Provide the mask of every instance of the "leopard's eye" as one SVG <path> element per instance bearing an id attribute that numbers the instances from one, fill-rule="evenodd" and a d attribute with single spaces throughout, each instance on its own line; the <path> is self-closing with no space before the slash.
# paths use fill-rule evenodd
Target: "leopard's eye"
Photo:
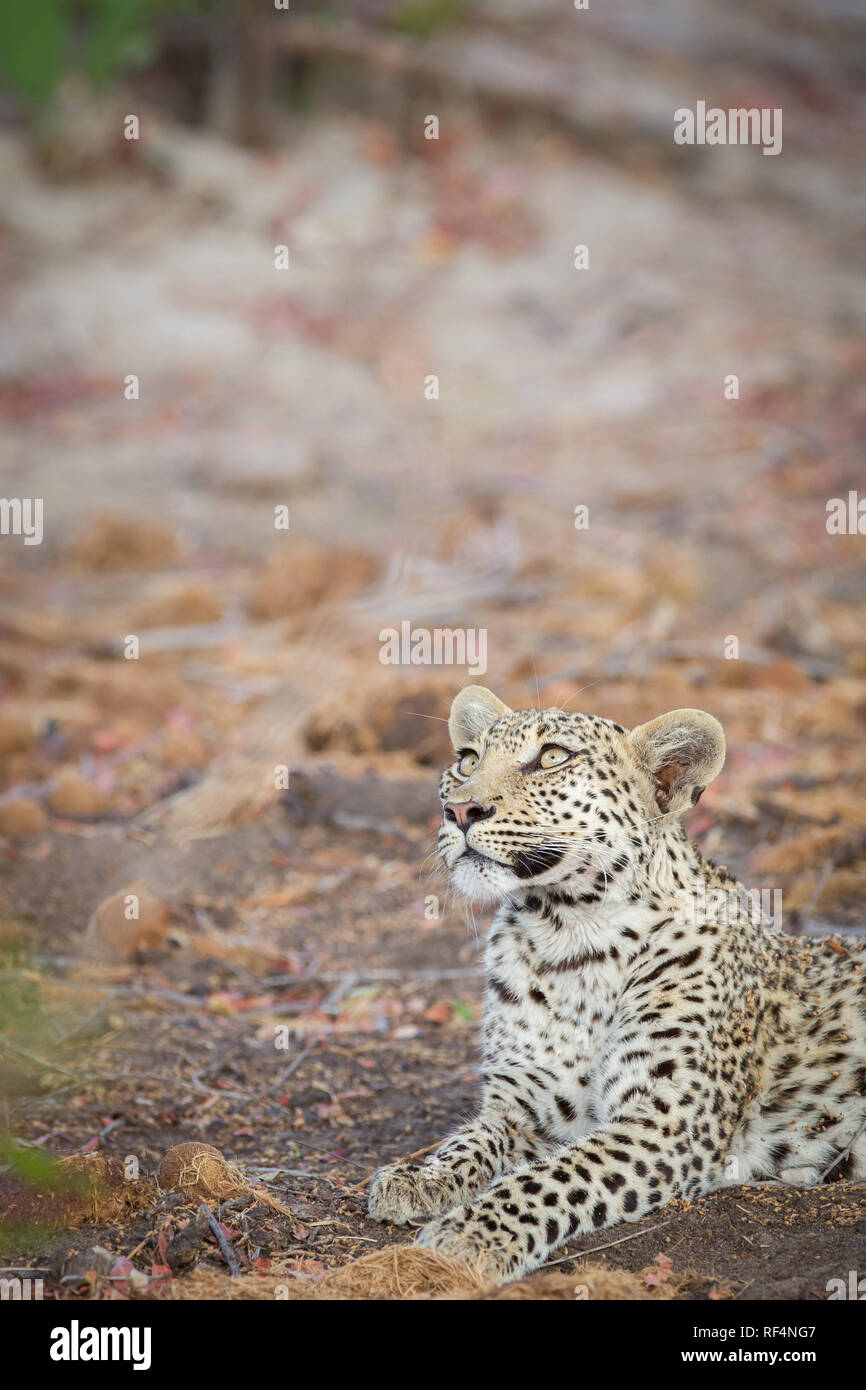
<path id="1" fill-rule="evenodd" d="M 571 753 L 567 750 L 561 747 L 553 745 L 549 745 L 543 748 L 538 760 L 538 766 L 545 770 L 561 766 L 571 758 Z"/>
<path id="2" fill-rule="evenodd" d="M 466 751 L 460 755 L 457 765 L 457 771 L 460 776 L 468 777 L 477 765 L 479 760 L 477 754 L 471 751 Z"/>

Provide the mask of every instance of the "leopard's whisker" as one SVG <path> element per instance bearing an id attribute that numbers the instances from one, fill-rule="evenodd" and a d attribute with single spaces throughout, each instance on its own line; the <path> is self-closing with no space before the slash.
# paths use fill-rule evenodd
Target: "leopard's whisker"
<path id="1" fill-rule="evenodd" d="M 567 707 L 570 702 L 582 693 L 600 683 L 602 678 L 600 678 L 595 681 L 588 684 L 576 691 L 566 700 L 565 704 L 562 708 L 563 713 L 567 712 Z"/>

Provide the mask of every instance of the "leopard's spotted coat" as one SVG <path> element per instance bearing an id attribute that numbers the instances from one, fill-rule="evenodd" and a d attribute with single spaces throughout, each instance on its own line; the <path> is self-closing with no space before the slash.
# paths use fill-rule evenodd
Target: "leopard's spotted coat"
<path id="1" fill-rule="evenodd" d="M 610 720 L 556 710 L 512 712 L 483 687 L 468 687 L 455 700 L 449 727 L 459 761 L 442 775 L 440 852 L 458 889 L 472 897 L 503 902 L 489 935 L 483 1046 L 483 1098 L 477 1118 L 450 1136 L 424 1165 L 390 1165 L 376 1173 L 368 1204 L 374 1218 L 400 1223 L 431 1218 L 418 1241 L 507 1278 L 539 1266 L 571 1236 L 642 1218 L 678 1195 L 694 1198 L 730 1182 L 775 1175 L 808 1183 L 855 1141 L 833 1176 L 866 1176 L 866 995 L 863 941 L 835 938 L 806 940 L 780 935 L 736 907 L 740 886 L 702 857 L 676 820 L 723 765 L 725 741 L 718 721 L 696 710 L 676 711 L 630 732 Z"/>

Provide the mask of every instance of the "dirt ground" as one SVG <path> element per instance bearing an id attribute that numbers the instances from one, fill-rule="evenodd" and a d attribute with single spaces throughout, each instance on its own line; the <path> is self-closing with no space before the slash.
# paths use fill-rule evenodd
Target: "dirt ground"
<path id="1" fill-rule="evenodd" d="M 292 117 L 272 153 L 246 153 L 153 109 L 136 157 L 57 174 L 75 158 L 75 114 L 41 150 L 18 129 L 1 132 L 3 346 L 0 364 L 4 495 L 45 498 L 44 543 L 0 542 L 0 1076 L 14 1149 L 0 1168 L 0 1264 L 39 1271 L 49 1298 L 273 1297 L 275 1284 L 309 1295 L 355 1259 L 405 1243 L 408 1234 L 367 1220 L 365 1186 L 381 1161 L 428 1152 L 475 1104 L 483 917 L 450 900 L 433 860 L 446 711 L 466 669 L 382 665 L 379 632 L 403 622 L 487 630 L 487 683 L 513 705 L 564 703 L 633 724 L 675 707 L 701 705 L 726 724 L 729 762 L 689 819 L 701 848 L 751 886 L 782 892 L 785 931 L 862 930 L 866 831 L 866 589 L 862 536 L 828 534 L 826 502 L 862 485 L 866 298 L 861 216 L 851 179 L 859 117 L 842 49 L 806 22 L 760 78 L 726 62 L 709 40 L 655 55 L 647 88 L 633 82 L 639 7 L 624 7 L 633 25 L 599 20 L 584 58 L 601 90 L 557 111 L 516 96 L 510 117 L 441 84 L 444 136 L 433 148 L 411 135 L 430 97 L 402 91 L 391 115 L 370 114 L 364 101 Z M 766 1183 L 671 1207 L 642 1223 L 571 1242 L 557 1265 L 520 1283 L 525 1298 L 626 1297 L 826 1299 L 828 1281 L 862 1267 L 866 1218 L 863 1187 L 834 1181 L 813 1192 Z M 713 166 L 673 163 L 655 120 L 699 74 L 722 105 L 753 85 L 786 107 L 786 162 L 731 148 Z M 154 1183 L 166 1150 L 193 1140 L 212 1145 L 243 1169 L 245 1191 L 210 1203 L 226 1250 L 193 1201 Z M 409 1292 L 397 1273 L 365 1296 L 518 1296 L 419 1277 Z M 535 87 L 551 93 L 565 51 L 552 28 L 533 50 Z M 613 150 L 594 137 L 611 90 L 633 106 Z M 59 1190 L 41 1155 L 78 1156 L 87 1190 Z M 461 51 L 499 54 L 483 15 Z M 500 44 L 526 33 L 526 6 L 509 5 Z M 573 270 L 574 244 L 589 244 L 591 273 Z M 291 270 L 273 269 L 278 243 L 291 246 Z M 424 399 L 427 374 L 439 375 L 440 399 Z M 140 377 L 140 399 L 123 396 L 128 373 Z M 740 377 L 739 399 L 723 397 L 728 373 Z M 289 530 L 274 529 L 277 506 L 289 507 Z"/>

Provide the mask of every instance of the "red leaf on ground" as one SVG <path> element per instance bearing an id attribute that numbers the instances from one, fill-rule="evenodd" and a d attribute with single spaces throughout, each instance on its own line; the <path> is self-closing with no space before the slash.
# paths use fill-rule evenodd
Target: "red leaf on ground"
<path id="1" fill-rule="evenodd" d="M 424 1013 L 424 1017 L 426 1021 L 439 1024 L 446 1024 L 452 1020 L 453 1014 L 451 1007 L 446 1001 L 437 1001 L 430 1006 Z"/>
<path id="2" fill-rule="evenodd" d="M 663 1252 L 656 1255 L 656 1267 L 650 1270 L 644 1274 L 644 1281 L 647 1286 L 654 1287 L 660 1287 L 672 1276 L 673 1266 L 671 1259 Z"/>
<path id="3" fill-rule="evenodd" d="M 119 1256 L 110 1269 L 108 1278 L 112 1280 L 115 1294 L 124 1297 L 130 1293 L 130 1287 L 129 1276 L 135 1273 L 135 1267 L 132 1261 L 126 1257 Z"/>

